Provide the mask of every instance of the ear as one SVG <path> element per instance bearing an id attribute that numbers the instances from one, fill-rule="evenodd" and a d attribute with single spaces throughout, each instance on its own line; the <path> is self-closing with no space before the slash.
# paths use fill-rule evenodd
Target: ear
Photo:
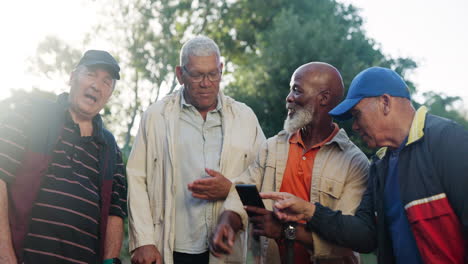
<path id="1" fill-rule="evenodd" d="M 391 109 L 392 103 L 392 97 L 387 94 L 384 94 L 380 96 L 380 100 L 383 111 L 383 113 L 385 116 L 389 115 Z"/>
<path id="2" fill-rule="evenodd" d="M 320 106 L 326 106 L 330 104 L 331 96 L 330 91 L 328 90 L 324 90 L 326 91 L 323 91 L 318 95 Z"/>
<path id="3" fill-rule="evenodd" d="M 177 79 L 180 85 L 184 84 L 183 83 L 183 70 L 181 66 L 176 66 L 175 70 Z"/>
<path id="4" fill-rule="evenodd" d="M 220 65 L 220 71 L 223 71 L 224 64 L 221 62 Z"/>

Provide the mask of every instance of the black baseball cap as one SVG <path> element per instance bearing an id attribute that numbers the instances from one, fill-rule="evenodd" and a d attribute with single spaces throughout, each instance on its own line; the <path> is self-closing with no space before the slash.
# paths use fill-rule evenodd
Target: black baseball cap
<path id="1" fill-rule="evenodd" d="M 120 68 L 115 58 L 106 51 L 98 50 L 87 50 L 84 54 L 77 65 L 77 67 L 81 65 L 88 66 L 101 66 L 110 72 L 113 78 L 120 81 L 120 76 L 119 74 Z"/>

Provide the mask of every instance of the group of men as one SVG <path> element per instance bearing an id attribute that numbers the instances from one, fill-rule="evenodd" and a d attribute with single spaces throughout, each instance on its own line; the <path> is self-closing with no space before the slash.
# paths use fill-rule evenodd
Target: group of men
<path id="1" fill-rule="evenodd" d="M 292 75 L 286 102 L 288 112 L 282 132 L 266 140 L 255 114 L 249 107 L 223 94 L 220 88 L 223 66 L 219 49 L 214 40 L 199 35 L 185 43 L 180 51 L 180 65 L 174 70 L 181 88 L 150 106 L 144 113 L 125 169 L 121 153 L 111 133 L 104 128 L 99 114 L 111 96 L 120 77 L 118 62 L 106 51 L 88 50 L 71 73 L 69 94 L 61 94 L 54 103 L 31 99 L 19 103 L 0 119 L 0 263 L 118 263 L 123 238 L 124 218 L 128 217 L 130 253 L 134 264 L 191 263 L 247 263 L 247 243 L 255 261 L 262 263 L 359 263 L 359 252 L 377 251 L 379 263 L 468 263 L 468 191 L 468 131 L 452 121 L 428 114 L 425 106 L 415 110 L 411 104 L 408 86 L 394 70 L 378 67 L 367 68 L 355 77 L 343 102 L 344 86 L 339 70 L 324 62 L 311 62 L 298 67 Z M 353 117 L 353 128 L 371 148 L 382 147 L 370 161 L 332 119 L 345 120 Z M 235 184 L 255 184 L 261 193 L 266 208 L 243 206 L 235 189 Z"/>

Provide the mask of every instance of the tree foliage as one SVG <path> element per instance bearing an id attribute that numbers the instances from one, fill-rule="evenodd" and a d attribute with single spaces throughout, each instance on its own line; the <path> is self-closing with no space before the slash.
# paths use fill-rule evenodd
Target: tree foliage
<path id="1" fill-rule="evenodd" d="M 267 136 L 272 136 L 282 129 L 283 121 L 286 115 L 285 98 L 288 93 L 291 75 L 298 66 L 313 61 L 322 61 L 334 65 L 341 73 L 346 87 L 348 87 L 353 77 L 367 67 L 380 66 L 392 68 L 403 76 L 417 66 L 415 62 L 409 58 L 391 58 L 384 55 L 377 44 L 367 37 L 362 27 L 362 19 L 355 7 L 328 0 L 276 0 L 272 1 L 246 0 L 226 5 L 219 20 L 208 28 L 208 34 L 219 42 L 226 57 L 232 65 L 232 80 L 226 88 L 228 94 L 246 103 L 254 109 Z M 351 126 L 349 121 L 341 124 L 348 132 L 354 141 L 368 154 L 372 152 L 363 145 L 361 140 L 351 133 Z M 414 85 L 407 79 L 411 91 L 415 91 Z"/>
<path id="2" fill-rule="evenodd" d="M 461 103 L 464 101 L 458 96 L 448 96 L 442 93 L 428 92 L 423 93 L 425 100 L 424 104 L 428 109 L 430 113 L 436 115 L 444 117 L 452 120 L 458 123 L 467 129 L 468 129 L 468 121 L 463 115 L 462 110 L 456 110 L 455 106 L 457 103 Z"/>
<path id="3" fill-rule="evenodd" d="M 358 9 L 351 5 L 343 4 L 333 0 L 195 0 L 114 0 L 102 1 L 103 7 L 99 24 L 92 33 L 84 37 L 84 43 L 95 38 L 106 38 L 113 48 L 111 52 L 118 56 L 122 69 L 122 82 L 118 84 L 117 93 L 107 109 L 105 119 L 112 130 L 116 133 L 126 153 L 130 148 L 136 124 L 142 111 L 150 104 L 177 87 L 174 69 L 178 62 L 178 56 L 182 43 L 195 35 L 204 34 L 213 38 L 219 45 L 225 61 L 224 87 L 226 93 L 252 107 L 258 117 L 266 135 L 271 136 L 281 130 L 286 111 L 284 106 L 291 75 L 298 66 L 311 61 L 323 61 L 334 65 L 341 72 L 346 88 L 357 73 L 370 66 L 380 66 L 392 68 L 404 77 L 418 66 L 411 58 L 392 58 L 383 54 L 378 43 L 366 36 Z M 78 53 L 68 45 L 49 37 L 38 51 L 38 58 L 50 58 L 55 50 L 55 68 L 69 70 Z M 439 97 L 435 94 L 428 94 L 426 98 L 432 109 L 443 115 L 448 115 L 461 123 L 465 119 L 449 106 L 444 108 L 439 105 L 455 103 L 451 98 Z M 349 121 L 340 124 L 357 144 L 368 154 L 372 153 L 351 131 Z M 54 70 L 53 65 L 45 67 L 38 59 L 36 68 L 46 73 Z M 411 81 L 406 80 L 413 94 L 416 89 Z"/>

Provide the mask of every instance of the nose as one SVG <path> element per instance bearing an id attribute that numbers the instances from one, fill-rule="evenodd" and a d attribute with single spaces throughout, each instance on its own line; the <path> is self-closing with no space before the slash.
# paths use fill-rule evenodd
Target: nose
<path id="1" fill-rule="evenodd" d="M 91 88 L 95 91 L 97 92 L 99 90 L 98 87 L 96 79 L 95 81 L 91 82 Z"/>
<path id="2" fill-rule="evenodd" d="M 287 95 L 286 100 L 286 102 L 289 103 L 293 103 L 294 102 L 294 98 L 292 94 L 292 92 L 291 92 Z"/>
<path id="3" fill-rule="evenodd" d="M 211 83 L 211 81 L 209 80 L 207 75 L 205 75 L 207 74 L 203 75 L 203 78 L 201 82 L 200 83 L 200 87 L 208 87 Z"/>

